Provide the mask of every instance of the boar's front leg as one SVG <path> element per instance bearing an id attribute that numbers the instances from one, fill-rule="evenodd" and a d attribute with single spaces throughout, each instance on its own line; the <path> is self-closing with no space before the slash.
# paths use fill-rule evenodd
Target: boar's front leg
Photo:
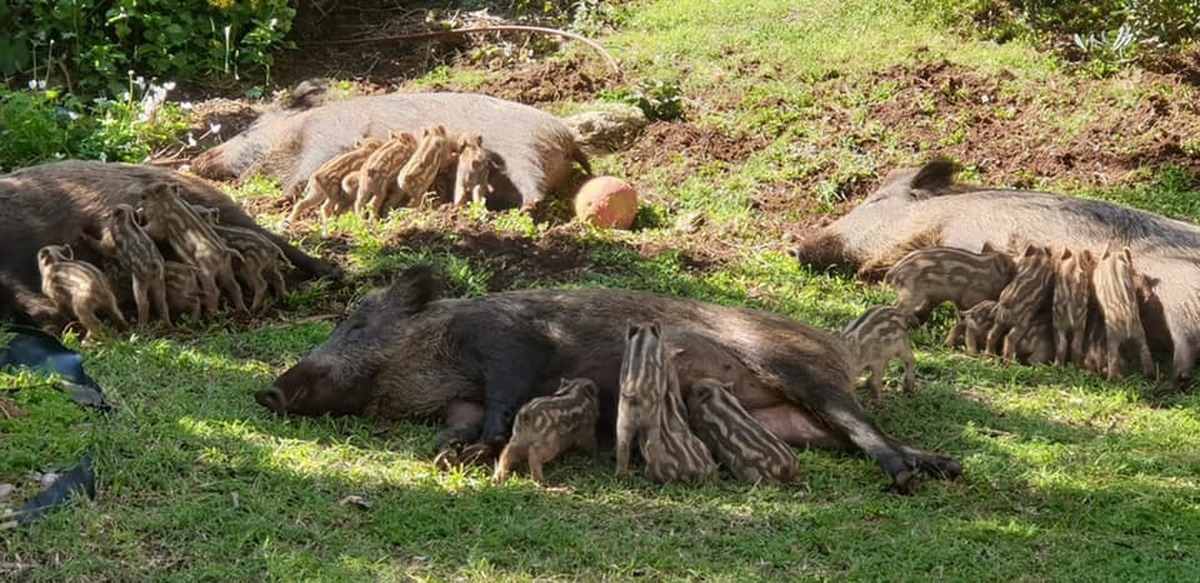
<path id="1" fill-rule="evenodd" d="M 444 469 L 467 462 L 463 455 L 463 449 L 466 445 L 474 442 L 479 437 L 485 415 L 484 406 L 479 402 L 456 399 L 447 405 L 445 415 L 445 427 L 437 436 L 438 453 L 434 460 L 435 466 Z"/>
<path id="2" fill-rule="evenodd" d="M 517 412 L 533 395 L 535 385 L 539 382 L 540 373 L 553 349 L 552 345 L 539 339 L 515 337 L 520 333 L 509 333 L 504 330 L 519 330 L 522 324 L 506 322 L 502 324 L 493 323 L 489 326 L 482 325 L 477 328 L 473 339 L 478 343 L 471 352 L 483 358 L 482 369 L 484 381 L 484 417 L 479 441 L 463 450 L 463 460 L 484 462 L 493 459 L 510 437 L 514 418 Z"/>

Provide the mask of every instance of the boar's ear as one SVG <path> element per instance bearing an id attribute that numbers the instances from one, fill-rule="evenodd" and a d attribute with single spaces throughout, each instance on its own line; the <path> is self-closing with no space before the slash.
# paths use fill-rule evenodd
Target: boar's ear
<path id="1" fill-rule="evenodd" d="M 913 190 L 924 190 L 934 195 L 953 186 L 955 174 L 961 169 L 958 164 L 944 157 L 937 157 L 920 168 L 909 183 Z"/>
<path id="2" fill-rule="evenodd" d="M 1064 248 L 1061 254 L 1060 259 L 1064 261 L 1073 257 L 1073 251 L 1069 248 Z"/>
<path id="3" fill-rule="evenodd" d="M 630 342 L 637 334 L 640 328 L 640 326 L 631 320 L 627 320 L 626 327 L 626 343 Z"/>
<path id="4" fill-rule="evenodd" d="M 321 79 L 310 79 L 301 82 L 291 89 L 289 97 L 283 106 L 286 109 L 306 110 L 321 105 L 324 99 L 326 92 L 326 83 Z"/>
<path id="5" fill-rule="evenodd" d="M 1132 260 L 1130 247 L 1124 246 L 1122 249 L 1122 253 L 1127 261 L 1131 262 Z"/>
<path id="6" fill-rule="evenodd" d="M 996 249 L 989 240 L 983 244 L 982 250 L 981 248 L 981 253 L 988 253 L 995 252 Z"/>
<path id="7" fill-rule="evenodd" d="M 661 323 L 657 318 L 651 321 L 649 328 L 652 334 L 657 338 L 661 338 Z"/>
<path id="8" fill-rule="evenodd" d="M 387 304 L 400 308 L 405 314 L 414 314 L 424 309 L 425 305 L 439 296 L 441 291 L 441 282 L 433 267 L 426 265 L 417 265 L 406 270 L 392 285 L 388 290 L 385 297 Z"/>
<path id="9" fill-rule="evenodd" d="M 64 244 L 60 247 L 62 248 L 62 253 L 65 258 L 69 260 L 74 260 L 74 255 L 73 248 L 68 244 Z"/>

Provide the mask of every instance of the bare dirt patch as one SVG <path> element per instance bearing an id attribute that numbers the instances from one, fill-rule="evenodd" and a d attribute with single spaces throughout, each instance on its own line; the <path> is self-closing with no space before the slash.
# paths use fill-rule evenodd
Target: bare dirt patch
<path id="1" fill-rule="evenodd" d="M 399 228 L 389 237 L 387 245 L 394 249 L 406 248 L 448 253 L 489 267 L 493 275 L 488 284 L 488 291 L 499 291 L 513 288 L 516 281 L 537 281 L 547 285 L 581 279 L 586 274 L 615 269 L 622 271 L 630 266 L 624 262 L 614 265 L 605 264 L 605 255 L 634 253 L 644 259 L 653 260 L 665 254 L 675 254 L 684 269 L 707 269 L 716 263 L 713 257 L 700 250 L 682 251 L 674 246 L 661 243 L 619 241 L 597 237 L 579 223 L 566 223 L 552 226 L 539 236 L 531 237 L 516 233 L 496 230 L 490 225 L 462 215 L 449 208 L 438 209 L 432 220 L 427 216 L 422 217 L 419 224 Z"/>
<path id="2" fill-rule="evenodd" d="M 668 168 L 672 178 L 682 179 L 699 168 L 715 163 L 733 166 L 743 163 L 755 152 L 767 144 L 766 136 L 750 134 L 735 136 L 724 133 L 718 129 L 685 121 L 673 122 L 660 121 L 649 124 L 637 139 L 621 156 L 628 166 L 629 176 L 636 176 L 653 169 Z"/>
<path id="3" fill-rule="evenodd" d="M 530 105 L 568 101 L 584 102 L 593 100 L 599 92 L 616 87 L 616 80 L 598 69 L 580 54 L 570 59 L 560 59 L 515 65 L 477 88 L 477 92 Z M 443 88 L 435 84 L 434 89 Z"/>
<path id="4" fill-rule="evenodd" d="M 1110 82 L 1076 77 L 1056 78 L 1035 87 L 1018 85 L 1010 74 L 989 75 L 945 61 L 894 67 L 881 72 L 871 81 L 875 89 L 889 83 L 897 88 L 891 98 L 871 106 L 869 118 L 896 133 L 900 143 L 916 151 L 938 151 L 977 168 L 991 182 L 1019 187 L 1034 187 L 1036 177 L 1066 179 L 1082 186 L 1108 186 L 1121 182 L 1131 172 L 1147 166 L 1174 164 L 1195 172 L 1200 171 L 1200 158 L 1185 153 L 1184 142 L 1200 132 L 1200 112 L 1193 101 L 1164 99 L 1163 95 L 1182 88 L 1176 78 L 1147 72 L 1132 73 L 1138 77 L 1130 80 L 1130 95 L 1144 95 L 1135 99 L 1114 94 Z"/>

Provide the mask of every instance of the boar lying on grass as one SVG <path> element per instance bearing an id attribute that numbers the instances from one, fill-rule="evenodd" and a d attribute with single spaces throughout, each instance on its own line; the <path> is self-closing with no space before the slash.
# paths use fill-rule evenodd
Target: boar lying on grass
<path id="1" fill-rule="evenodd" d="M 262 405 L 279 414 L 357 414 L 385 421 L 408 417 L 441 417 L 448 426 L 439 439 L 442 451 L 485 451 L 492 455 L 508 438 L 514 414 L 529 399 L 554 392 L 559 378 L 587 377 L 600 388 L 600 431 L 613 435 L 626 322 L 659 320 L 669 347 L 691 355 L 680 374 L 680 384 L 689 387 L 701 376 L 734 383 L 733 394 L 759 423 L 789 444 L 864 451 L 891 477 L 893 490 L 906 491 L 917 471 L 946 479 L 961 475 L 961 464 L 947 456 L 917 450 L 883 434 L 854 399 L 846 348 L 836 336 L 777 314 L 722 306 L 652 293 L 621 290 L 536 290 L 496 293 L 468 299 L 439 299 L 438 277 L 427 267 L 406 272 L 389 288 L 369 295 L 329 338 L 254 397 Z"/>
<path id="2" fill-rule="evenodd" d="M 1152 350 L 1173 354 L 1173 373 L 1164 388 L 1181 389 L 1188 385 L 1200 351 L 1200 250 L 1200 227 L 1116 204 L 1041 192 L 974 188 L 955 183 L 956 165 L 944 160 L 936 160 L 921 167 L 891 173 L 882 186 L 854 210 L 802 241 L 794 251 L 799 261 L 816 266 L 841 265 L 854 268 L 880 257 L 892 256 L 897 248 L 908 248 L 914 238 L 937 240 L 940 245 L 978 252 L 987 242 L 1000 247 L 1017 240 L 1058 249 L 1102 250 L 1111 243 L 1116 249 L 1127 245 L 1137 259 L 1139 273 L 1156 282 L 1152 293 L 1142 297 L 1138 309 Z"/>
<path id="3" fill-rule="evenodd" d="M 386 140 L 392 130 L 421 134 L 422 129 L 433 124 L 443 125 L 451 134 L 478 133 L 498 164 L 488 176 L 489 190 L 488 209 L 530 208 L 549 194 L 564 190 L 572 178 L 573 165 L 578 163 L 590 174 L 587 161 L 568 127 L 555 116 L 526 105 L 477 94 L 453 93 L 393 94 L 359 97 L 323 104 L 323 89 L 308 81 L 295 89 L 291 100 L 264 113 L 249 129 L 196 158 L 193 168 L 201 176 L 218 179 L 246 178 L 258 173 L 279 179 L 287 195 L 297 194 L 310 175 L 329 159 L 354 145 L 360 138 L 371 137 Z"/>
<path id="4" fill-rule="evenodd" d="M 82 161 L 65 161 L 26 168 L 0 177 L 0 249 L 5 250 L 0 256 L 0 317 L 40 326 L 62 325 L 66 317 L 39 291 L 41 282 L 36 255 L 39 248 L 55 244 L 69 244 L 76 250 L 79 259 L 94 263 L 100 263 L 100 252 L 86 243 L 101 236 L 103 222 L 118 204 L 138 205 L 140 195 L 151 185 L 164 182 L 178 186 L 180 194 L 189 202 L 219 209 L 221 223 L 255 229 L 272 240 L 306 277 L 336 274 L 337 266 L 305 254 L 280 237 L 263 229 L 230 198 L 205 181 L 166 169 L 136 165 Z"/>

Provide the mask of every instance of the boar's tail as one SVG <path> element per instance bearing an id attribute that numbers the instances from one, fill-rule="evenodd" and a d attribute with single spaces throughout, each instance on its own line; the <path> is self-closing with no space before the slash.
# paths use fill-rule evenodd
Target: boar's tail
<path id="1" fill-rule="evenodd" d="M 588 159 L 586 155 L 577 143 L 573 142 L 574 144 L 573 150 L 571 154 L 571 160 L 579 165 L 584 171 L 589 178 L 594 175 Z"/>

